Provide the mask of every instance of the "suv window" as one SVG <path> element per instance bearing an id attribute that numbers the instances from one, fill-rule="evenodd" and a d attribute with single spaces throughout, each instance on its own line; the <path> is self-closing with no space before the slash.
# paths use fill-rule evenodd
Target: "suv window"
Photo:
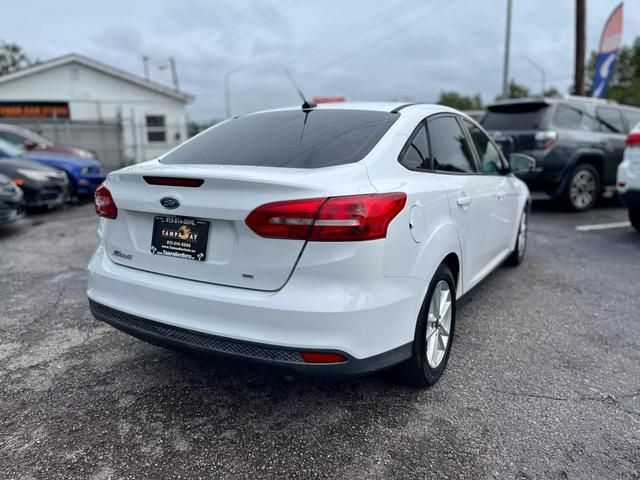
<path id="1" fill-rule="evenodd" d="M 627 131 L 633 129 L 640 121 L 640 111 L 634 110 L 625 110 L 621 110 L 627 122 Z"/>
<path id="2" fill-rule="evenodd" d="M 461 128 L 457 120 L 453 117 L 446 116 L 430 119 L 428 123 L 429 136 L 431 144 L 433 167 L 436 170 L 445 172 L 472 173 L 477 171 L 471 151 Z"/>
<path id="3" fill-rule="evenodd" d="M 607 132 L 622 133 L 625 131 L 623 122 L 619 111 L 614 108 L 602 107 L 598 107 L 596 111 L 597 119 L 599 120 L 600 130 Z"/>
<path id="4" fill-rule="evenodd" d="M 560 128 L 571 129 L 577 130 L 581 128 L 583 117 L 583 112 L 577 108 L 562 104 L 558 104 L 553 117 L 553 121 L 554 125 Z"/>
<path id="5" fill-rule="evenodd" d="M 413 170 L 426 170 L 431 169 L 427 136 L 425 125 L 423 123 L 413 136 L 410 143 L 405 148 L 400 159 L 400 163 L 407 168 Z"/>
<path id="6" fill-rule="evenodd" d="M 367 155 L 398 118 L 397 114 L 378 111 L 340 110 L 326 110 L 318 109 L 307 112 L 297 109 L 252 114 L 226 121 L 200 134 L 162 157 L 159 162 L 167 164 L 202 164 L 256 166 L 296 168 L 320 168 L 358 162 Z"/>
<path id="7" fill-rule="evenodd" d="M 464 122 L 469 132 L 471 138 L 474 145 L 480 161 L 480 168 L 483 173 L 490 174 L 500 174 L 504 168 L 500 154 L 494 144 L 484 132 L 475 125 L 465 119 Z"/>
<path id="8" fill-rule="evenodd" d="M 536 130 L 541 128 L 548 110 L 549 105 L 545 103 L 531 102 L 524 102 L 520 103 L 516 103 L 490 106 L 488 111 L 481 123 L 484 128 L 488 130 L 503 130 L 507 131 L 514 130 Z"/>

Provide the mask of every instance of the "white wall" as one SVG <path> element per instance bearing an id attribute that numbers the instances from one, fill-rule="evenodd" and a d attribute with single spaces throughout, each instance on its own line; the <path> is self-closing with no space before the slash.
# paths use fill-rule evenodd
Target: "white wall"
<path id="1" fill-rule="evenodd" d="M 122 116 L 124 131 L 125 156 L 139 162 L 162 154 L 187 139 L 187 127 L 186 104 L 179 100 L 74 62 L 17 79 L 0 85 L 0 100 L 47 101 L 69 101 L 71 120 L 107 121 Z M 164 115 L 166 127 L 166 143 L 147 142 L 145 122 L 145 115 Z"/>

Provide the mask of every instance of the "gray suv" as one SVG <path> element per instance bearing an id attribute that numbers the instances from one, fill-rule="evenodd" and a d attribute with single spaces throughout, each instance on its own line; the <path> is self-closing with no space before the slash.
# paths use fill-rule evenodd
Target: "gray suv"
<path id="1" fill-rule="evenodd" d="M 640 121 L 640 109 L 611 102 L 583 97 L 554 98 L 521 99 L 501 102 L 489 106 L 488 110 L 481 123 L 502 147 L 505 154 L 516 152 L 528 154 L 536 158 L 536 167 L 529 173 L 521 176 L 532 191 L 544 192 L 561 201 L 570 209 L 580 211 L 592 208 L 604 189 L 615 189 L 617 165 L 622 161 L 626 135 L 630 128 Z"/>

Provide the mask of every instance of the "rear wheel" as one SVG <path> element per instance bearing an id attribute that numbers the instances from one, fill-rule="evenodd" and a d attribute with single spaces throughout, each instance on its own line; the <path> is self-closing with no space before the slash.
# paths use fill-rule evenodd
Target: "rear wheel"
<path id="1" fill-rule="evenodd" d="M 405 381 L 413 386 L 425 388 L 435 384 L 442 375 L 446 367 L 452 345 L 455 326 L 456 308 L 456 294 L 454 278 L 451 271 L 446 265 L 442 264 L 436 272 L 431 282 L 417 322 L 412 349 L 412 357 L 398 367 Z"/>
<path id="2" fill-rule="evenodd" d="M 592 166 L 588 164 L 579 164 L 570 172 L 566 186 L 562 195 L 565 206 L 573 211 L 584 211 L 593 207 L 598 199 L 600 192 L 600 177 L 597 170 Z"/>
<path id="3" fill-rule="evenodd" d="M 640 232 L 640 208 L 629 208 L 629 217 L 630 221 L 634 228 Z"/>

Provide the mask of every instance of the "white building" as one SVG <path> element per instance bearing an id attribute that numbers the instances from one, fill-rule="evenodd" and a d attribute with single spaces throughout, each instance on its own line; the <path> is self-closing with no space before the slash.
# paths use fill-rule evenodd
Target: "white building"
<path id="1" fill-rule="evenodd" d="M 117 132 L 119 160 L 111 159 L 112 163 L 139 162 L 161 154 L 187 139 L 187 123 L 186 104 L 194 99 L 186 93 L 77 54 L 68 54 L 4 76 L 0 76 L 0 123 L 12 123 L 25 124 L 51 137 L 52 124 L 56 124 L 55 140 L 67 144 L 78 144 L 78 138 L 84 139 L 83 146 L 99 151 L 101 146 L 96 144 Z M 46 106 L 55 104 L 62 107 L 53 109 Z M 92 126 L 91 134 L 87 135 L 87 126 Z M 84 129 L 84 134 L 74 131 Z"/>

